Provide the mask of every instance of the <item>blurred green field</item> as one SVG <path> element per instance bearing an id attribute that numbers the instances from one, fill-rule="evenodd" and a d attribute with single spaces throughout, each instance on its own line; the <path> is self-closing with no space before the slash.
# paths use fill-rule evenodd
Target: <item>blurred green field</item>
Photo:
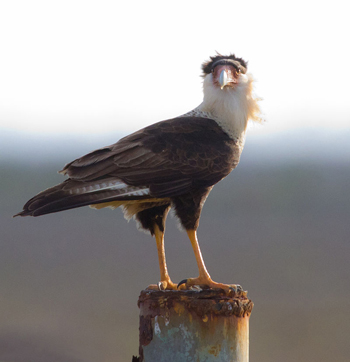
<path id="1" fill-rule="evenodd" d="M 209 272 L 216 281 L 242 284 L 255 304 L 250 323 L 250 360 L 262 362 L 347 362 L 349 358 L 350 313 L 349 268 L 350 246 L 350 168 L 347 162 L 311 162 L 301 160 L 283 164 L 257 165 L 252 162 L 243 163 L 226 179 L 214 188 L 205 205 L 199 230 L 199 239 Z M 64 179 L 55 173 L 65 163 L 57 160 L 51 164 L 43 162 L 26 166 L 20 162 L 1 165 L 0 231 L 1 235 L 0 272 L 1 293 L 0 312 L 0 358 L 7 362 L 120 362 L 129 361 L 138 351 L 138 309 L 136 304 L 139 291 L 150 284 L 158 281 L 158 268 L 155 244 L 151 237 L 137 231 L 134 222 L 126 223 L 120 211 L 79 209 L 37 218 L 11 218 L 27 200 L 40 191 Z M 197 274 L 195 260 L 185 233 L 178 231 L 176 219 L 170 217 L 167 222 L 166 247 L 170 274 L 174 282 Z"/>

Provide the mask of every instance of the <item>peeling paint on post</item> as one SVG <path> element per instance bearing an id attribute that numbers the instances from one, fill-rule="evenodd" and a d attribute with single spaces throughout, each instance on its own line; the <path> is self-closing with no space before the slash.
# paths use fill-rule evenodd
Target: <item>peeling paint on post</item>
<path id="1" fill-rule="evenodd" d="M 146 362 L 220 362 L 249 362 L 249 317 L 254 304 L 248 299 L 246 292 L 226 292 L 222 290 L 178 291 L 163 291 L 143 290 L 140 295 L 138 303 L 140 310 L 140 331 L 139 362 Z"/>

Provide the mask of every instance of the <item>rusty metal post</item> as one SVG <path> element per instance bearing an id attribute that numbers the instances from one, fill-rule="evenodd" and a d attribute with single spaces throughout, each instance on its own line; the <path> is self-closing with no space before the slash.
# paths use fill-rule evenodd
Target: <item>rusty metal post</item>
<path id="1" fill-rule="evenodd" d="M 140 295 L 138 303 L 140 310 L 140 329 L 139 362 L 183 362 L 188 361 L 199 362 L 249 362 L 249 317 L 254 304 L 247 297 L 247 293 L 242 291 L 236 292 L 232 291 L 226 292 L 218 290 L 184 291 L 163 291 L 143 290 Z"/>

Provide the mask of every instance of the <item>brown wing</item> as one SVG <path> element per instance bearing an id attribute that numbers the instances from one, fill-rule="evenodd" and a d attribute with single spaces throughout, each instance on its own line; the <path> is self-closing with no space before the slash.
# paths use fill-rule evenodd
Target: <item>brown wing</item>
<path id="1" fill-rule="evenodd" d="M 213 185 L 227 175 L 239 162 L 240 150 L 233 140 L 220 128 L 216 122 L 210 119 L 190 117 L 179 117 L 149 126 L 122 139 L 115 144 L 92 152 L 68 164 L 60 172 L 69 176 L 67 180 L 38 194 L 24 205 L 24 210 L 17 215 L 23 216 L 30 215 L 35 216 L 88 205 L 103 203 L 119 200 L 132 200 L 156 198 L 169 198 L 189 193 L 200 188 L 205 188 Z"/>
<path id="2" fill-rule="evenodd" d="M 121 179 L 128 185 L 139 186 L 146 185 L 150 187 L 151 194 L 156 197 L 169 197 L 189 192 L 194 188 L 211 186 L 223 178 L 238 164 L 240 153 L 238 146 L 218 125 L 214 120 L 194 117 L 180 117 L 151 125 L 122 139 L 117 143 L 86 155 L 66 165 L 61 172 L 68 175 L 72 179 L 86 182 L 96 179 L 114 177 Z"/>

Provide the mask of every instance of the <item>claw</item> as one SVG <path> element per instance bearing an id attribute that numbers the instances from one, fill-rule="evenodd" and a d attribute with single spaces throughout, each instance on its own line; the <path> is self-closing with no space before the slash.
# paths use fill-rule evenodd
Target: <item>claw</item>
<path id="1" fill-rule="evenodd" d="M 169 279 L 167 280 L 162 280 L 158 282 L 156 283 L 158 284 L 153 284 L 149 285 L 146 289 L 151 290 L 163 291 L 168 290 L 177 290 L 177 285 L 172 282 L 169 277 Z"/>
<path id="2" fill-rule="evenodd" d="M 231 289 L 234 293 L 241 292 L 243 291 L 243 287 L 242 289 L 241 285 L 238 284 L 234 285 L 235 284 L 229 286 L 230 291 Z"/>
<path id="3" fill-rule="evenodd" d="M 180 289 L 181 285 L 183 290 L 188 290 L 193 289 L 193 288 L 202 290 L 205 289 L 221 289 L 234 294 L 239 294 L 243 293 L 243 289 L 240 285 L 232 284 L 227 284 L 217 283 L 213 281 L 209 278 L 205 279 L 207 278 L 197 277 L 199 278 L 189 278 L 181 280 L 177 285 L 177 289 Z"/>
<path id="4" fill-rule="evenodd" d="M 178 288 L 183 284 L 187 285 L 185 284 L 187 284 L 187 279 L 185 279 L 181 280 L 177 285 L 177 289 Z"/>

